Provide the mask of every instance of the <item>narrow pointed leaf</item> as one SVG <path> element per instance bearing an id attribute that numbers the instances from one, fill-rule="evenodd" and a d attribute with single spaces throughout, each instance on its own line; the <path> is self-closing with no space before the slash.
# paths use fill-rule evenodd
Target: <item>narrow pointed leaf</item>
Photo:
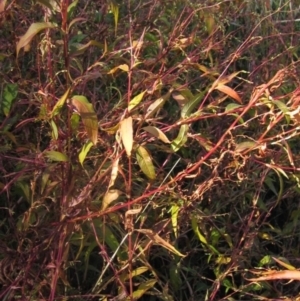
<path id="1" fill-rule="evenodd" d="M 129 70 L 129 68 L 127 64 L 124 64 L 120 65 L 116 67 L 115 67 L 108 72 L 107 74 L 112 74 L 114 73 L 119 69 L 123 71 L 128 72 Z"/>
<path id="2" fill-rule="evenodd" d="M 112 190 L 108 190 L 108 191 L 104 196 L 103 198 L 101 211 L 104 211 L 113 201 L 117 200 L 120 195 L 123 194 L 122 191 L 121 191 L 117 189 L 110 189 Z"/>
<path id="3" fill-rule="evenodd" d="M 53 120 L 50 120 L 50 125 L 52 129 L 52 136 L 56 141 L 58 138 L 58 130 L 56 124 Z"/>
<path id="4" fill-rule="evenodd" d="M 186 256 L 181 253 L 173 246 L 168 242 L 166 241 L 157 234 L 151 230 L 149 229 L 138 229 L 134 231 L 136 231 L 142 233 L 146 235 L 155 243 L 159 245 L 173 253 L 181 257 L 185 257 Z"/>
<path id="5" fill-rule="evenodd" d="M 186 143 L 187 139 L 187 135 L 189 127 L 188 125 L 184 124 L 185 125 L 181 125 L 179 132 L 177 137 L 172 141 L 171 146 L 173 150 L 174 151 L 176 152 Z"/>
<path id="6" fill-rule="evenodd" d="M 171 208 L 171 220 L 174 233 L 174 234 L 177 239 L 178 235 L 178 231 L 177 227 L 178 223 L 178 216 L 180 207 L 177 205 L 173 205 Z"/>
<path id="7" fill-rule="evenodd" d="M 82 166 L 83 164 L 83 163 L 89 151 L 93 144 L 90 140 L 89 142 L 85 143 L 82 148 L 82 149 L 79 154 L 79 161 Z"/>
<path id="8" fill-rule="evenodd" d="M 86 131 L 89 138 L 94 145 L 98 144 L 97 143 L 98 133 L 98 125 L 97 116 L 93 108 L 92 104 L 89 103 L 86 97 L 80 95 L 76 95 L 72 97 L 72 103 L 73 105 L 77 110 L 81 117 Z"/>
<path id="9" fill-rule="evenodd" d="M 181 116 L 182 118 L 186 118 L 186 117 L 190 116 L 194 109 L 198 106 L 205 96 L 208 90 L 208 88 L 205 89 L 205 90 L 197 94 L 194 98 L 184 105 L 181 111 Z"/>
<path id="10" fill-rule="evenodd" d="M 9 115 L 13 101 L 16 99 L 18 92 L 18 85 L 16 84 L 6 84 L 3 91 L 1 107 L 3 112 L 6 117 Z"/>
<path id="11" fill-rule="evenodd" d="M 53 160 L 51 161 L 64 162 L 68 162 L 69 160 L 67 156 L 63 153 L 56 151 L 48 151 L 46 152 L 45 153 L 45 157 L 48 157 L 46 158 Z"/>
<path id="12" fill-rule="evenodd" d="M 152 180 L 156 178 L 155 169 L 150 156 L 148 152 L 143 146 L 139 146 L 136 151 L 136 155 L 137 161 L 142 171 L 148 178 Z"/>
<path id="13" fill-rule="evenodd" d="M 260 273 L 260 274 L 264 275 L 263 276 L 256 278 L 251 278 L 246 280 L 255 282 L 258 281 L 277 280 L 283 279 L 292 280 L 296 280 L 300 281 L 300 271 L 296 270 L 284 270 L 280 271 L 274 270 L 270 270 L 268 271 Z"/>
<path id="14" fill-rule="evenodd" d="M 242 100 L 241 99 L 235 90 L 234 90 L 228 86 L 223 84 L 218 84 L 216 88 L 215 89 L 220 91 L 229 96 L 237 101 L 241 104 L 242 104 Z"/>
<path id="15" fill-rule="evenodd" d="M 48 22 L 43 22 L 39 23 L 35 23 L 31 24 L 26 33 L 22 36 L 17 44 L 16 50 L 17 58 L 20 50 L 20 49 L 28 45 L 31 41 L 40 31 L 50 28 L 54 28 L 56 26 L 52 23 Z"/>
<path id="16" fill-rule="evenodd" d="M 52 118 L 58 114 L 61 110 L 68 97 L 70 92 L 70 87 L 64 94 L 57 102 L 53 108 L 51 114 L 51 118 Z"/>
<path id="17" fill-rule="evenodd" d="M 119 165 L 119 158 L 118 158 L 116 159 L 115 159 L 112 165 L 112 168 L 110 181 L 108 187 L 109 188 L 113 186 L 118 175 Z"/>
<path id="18" fill-rule="evenodd" d="M 79 45 L 79 47 L 74 51 L 70 54 L 73 57 L 81 55 L 88 49 L 89 49 L 90 46 L 94 46 L 100 48 L 100 49 L 104 49 L 104 45 L 94 40 L 92 40 L 87 43 L 83 45 Z"/>
<path id="19" fill-rule="evenodd" d="M 284 262 L 281 260 L 277 258 L 273 257 L 272 257 L 274 261 L 275 261 L 279 264 L 285 268 L 289 270 L 296 270 L 296 268 L 290 264 L 286 262 Z"/>
<path id="20" fill-rule="evenodd" d="M 117 31 L 117 30 L 119 15 L 119 6 L 113 1 L 110 2 L 110 7 L 112 12 L 114 16 L 115 28 L 115 35 Z"/>
<path id="21" fill-rule="evenodd" d="M 153 126 L 146 126 L 148 127 L 144 127 L 143 129 L 155 137 L 166 143 L 171 143 L 165 134 L 159 129 Z"/>
<path id="22" fill-rule="evenodd" d="M 120 126 L 120 133 L 121 139 L 128 157 L 131 156 L 132 147 L 133 143 L 133 130 L 132 117 L 129 117 L 121 121 Z"/>
<path id="23" fill-rule="evenodd" d="M 140 93 L 136 96 L 129 102 L 128 109 L 129 112 L 139 104 L 143 98 L 144 95 L 146 91 L 144 91 Z"/>
<path id="24" fill-rule="evenodd" d="M 142 283 L 138 286 L 137 290 L 133 292 L 132 297 L 132 298 L 130 297 L 127 298 L 126 301 L 129 301 L 133 299 L 133 300 L 137 300 L 141 298 L 144 294 L 156 284 L 157 280 L 155 279 L 150 279 L 152 280 L 148 280 Z"/>
<path id="25" fill-rule="evenodd" d="M 162 108 L 165 103 L 170 97 L 172 91 L 169 91 L 169 92 L 157 99 L 149 106 L 146 112 L 145 117 L 146 119 L 151 117 L 161 108 Z"/>

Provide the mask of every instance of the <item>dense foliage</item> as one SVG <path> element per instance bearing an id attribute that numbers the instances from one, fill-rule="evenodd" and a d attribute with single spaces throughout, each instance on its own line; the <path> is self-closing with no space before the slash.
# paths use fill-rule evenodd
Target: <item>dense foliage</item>
<path id="1" fill-rule="evenodd" d="M 166 301 L 209 300 L 298 300 L 300 233 L 300 210 L 298 202 L 300 190 L 298 131 L 300 122 L 299 57 L 299 1 L 228 0 L 157 0 L 149 1 L 127 0 L 30 0 L 1 0 L 0 5 L 0 61 L 1 67 L 0 140 L 0 300 L 162 300 Z"/>

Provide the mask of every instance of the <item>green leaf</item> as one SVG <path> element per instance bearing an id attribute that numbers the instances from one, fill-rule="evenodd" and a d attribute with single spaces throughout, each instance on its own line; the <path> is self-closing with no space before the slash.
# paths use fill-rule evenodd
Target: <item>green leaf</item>
<path id="1" fill-rule="evenodd" d="M 289 108 L 282 102 L 278 100 L 273 100 L 273 102 L 282 112 L 282 113 L 286 114 L 289 113 Z"/>
<path id="2" fill-rule="evenodd" d="M 20 50 L 20 49 L 28 45 L 35 36 L 36 35 L 41 31 L 47 29 L 56 27 L 56 25 L 52 23 L 48 22 L 43 22 L 39 23 L 35 23 L 31 24 L 31 25 L 25 34 L 25 35 L 22 36 L 17 44 L 16 50 L 17 58 Z"/>
<path id="3" fill-rule="evenodd" d="M 172 141 L 171 146 L 173 150 L 174 151 L 176 152 L 186 143 L 187 139 L 187 135 L 189 127 L 188 125 L 184 124 L 185 125 L 181 125 L 179 132 L 177 137 Z"/>
<path id="4" fill-rule="evenodd" d="M 181 117 L 183 118 L 188 117 L 197 106 L 203 99 L 206 94 L 208 90 L 208 88 L 203 91 L 197 94 L 194 98 L 184 105 L 181 111 Z"/>
<path id="5" fill-rule="evenodd" d="M 169 269 L 170 281 L 172 285 L 172 288 L 178 291 L 182 284 L 182 281 L 180 275 L 180 270 L 178 266 L 179 265 L 171 264 L 171 267 Z"/>
<path id="6" fill-rule="evenodd" d="M 79 154 L 79 161 L 81 164 L 82 166 L 83 164 L 83 163 L 89 151 L 93 144 L 90 140 L 89 142 L 85 143 L 82 149 Z"/>
<path id="7" fill-rule="evenodd" d="M 73 113 L 71 117 L 71 127 L 73 132 L 77 131 L 79 124 L 80 117 L 77 113 Z"/>
<path id="8" fill-rule="evenodd" d="M 46 158 L 53 160 L 51 161 L 64 162 L 68 162 L 69 160 L 67 156 L 63 153 L 56 151 L 47 151 L 44 153 Z"/>
<path id="9" fill-rule="evenodd" d="M 117 29 L 119 16 L 119 6 L 114 2 L 116 1 L 112 0 L 110 2 L 110 8 L 114 16 L 115 26 L 115 34 L 117 33 Z"/>
<path id="10" fill-rule="evenodd" d="M 132 297 L 128 297 L 127 296 L 126 301 L 134 300 L 137 300 L 142 297 L 145 293 L 155 285 L 157 281 L 156 279 L 153 279 L 146 281 L 139 285 L 136 291 L 133 292 Z"/>
<path id="11" fill-rule="evenodd" d="M 73 105 L 77 110 L 81 117 L 86 131 L 89 138 L 94 145 L 98 144 L 97 143 L 98 135 L 98 125 L 97 116 L 93 108 L 92 104 L 90 104 L 85 96 L 77 95 L 76 95 L 72 97 L 72 103 Z"/>
<path id="12" fill-rule="evenodd" d="M 139 104 L 143 98 L 144 95 L 146 91 L 144 91 L 140 93 L 136 96 L 129 102 L 128 109 L 129 112 Z"/>
<path id="13" fill-rule="evenodd" d="M 153 166 L 152 160 L 148 152 L 143 146 L 139 146 L 136 151 L 136 155 L 137 161 L 140 167 L 143 172 L 149 179 L 154 180 L 156 177 L 154 165 Z"/>
<path id="14" fill-rule="evenodd" d="M 50 9 L 50 10 L 59 12 L 60 10 L 59 5 L 54 1 L 56 0 L 36 0 L 36 2 L 40 4 L 45 6 Z"/>
<path id="15" fill-rule="evenodd" d="M 18 85 L 16 84 L 6 84 L 3 91 L 2 105 L 1 103 L 3 113 L 6 117 L 9 115 L 11 107 L 13 102 L 16 98 L 18 93 Z"/>
<path id="16" fill-rule="evenodd" d="M 51 118 L 52 118 L 58 114 L 61 110 L 64 104 L 68 97 L 70 92 L 70 87 L 64 94 L 57 102 L 53 108 L 51 114 Z"/>
<path id="17" fill-rule="evenodd" d="M 78 3 L 78 0 L 76 0 L 72 2 L 68 7 L 67 11 L 68 19 L 70 19 L 74 11 L 75 10 Z"/>
<path id="18" fill-rule="evenodd" d="M 50 122 L 51 129 L 52 127 L 52 136 L 56 141 L 58 138 L 58 130 L 56 124 L 52 119 Z"/>
<path id="19" fill-rule="evenodd" d="M 95 46 L 101 49 L 104 49 L 104 45 L 94 40 L 92 40 L 87 43 L 83 45 L 81 44 L 77 44 L 77 46 L 74 51 L 72 51 L 70 55 L 73 57 L 78 56 L 82 54 L 91 46 Z"/>
<path id="20" fill-rule="evenodd" d="M 105 242 L 113 253 L 117 252 L 117 253 L 119 260 L 124 261 L 128 260 L 128 255 L 124 248 L 120 248 L 120 243 L 114 234 L 111 227 L 107 225 L 102 223 L 103 222 L 99 219 L 93 219 L 94 223 L 96 227 L 96 231 L 98 235 L 100 240 L 105 241 Z"/>
<path id="21" fill-rule="evenodd" d="M 171 220 L 174 233 L 174 234 L 177 239 L 178 235 L 178 231 L 177 227 L 178 223 L 178 216 L 180 207 L 176 204 L 171 207 Z"/>
<path id="22" fill-rule="evenodd" d="M 194 232 L 200 241 L 201 242 L 205 244 L 206 245 L 208 245 L 208 243 L 206 239 L 201 233 L 198 226 L 196 217 L 194 216 L 192 216 L 191 220 L 192 228 Z"/>
<path id="23" fill-rule="evenodd" d="M 234 110 L 238 108 L 243 107 L 242 105 L 234 103 L 231 103 L 227 105 L 225 109 L 225 112 L 228 112 Z"/>
<path id="24" fill-rule="evenodd" d="M 166 143 L 171 143 L 165 134 L 159 129 L 153 126 L 147 126 L 142 129 L 146 131 L 155 137 Z"/>

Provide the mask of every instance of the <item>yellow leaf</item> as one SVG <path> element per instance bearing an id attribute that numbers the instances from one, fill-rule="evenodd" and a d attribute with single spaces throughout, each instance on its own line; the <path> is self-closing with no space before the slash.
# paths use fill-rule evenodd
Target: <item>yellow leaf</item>
<path id="1" fill-rule="evenodd" d="M 166 143 L 171 143 L 165 134 L 159 129 L 153 126 L 147 126 L 143 128 L 143 129 L 155 137 Z"/>
<path id="2" fill-rule="evenodd" d="M 128 157 L 131 156 L 132 147 L 133 143 L 133 130 L 132 117 L 129 117 L 121 121 L 120 126 L 120 133 L 121 139 L 123 143 L 124 147 Z"/>
<path id="3" fill-rule="evenodd" d="M 82 149 L 79 154 L 79 161 L 82 166 L 83 164 L 83 163 L 89 151 L 93 144 L 90 140 L 89 142 L 85 143 L 82 148 Z"/>
<path id="4" fill-rule="evenodd" d="M 111 189 L 104 195 L 102 203 L 101 211 L 103 211 L 114 201 L 118 199 L 118 198 L 122 193 L 123 192 L 117 189 Z"/>
<path id="5" fill-rule="evenodd" d="M 112 74 L 114 73 L 119 69 L 123 71 L 128 72 L 129 70 L 129 68 L 127 64 L 124 64 L 120 65 L 116 67 L 115 67 L 108 72 L 107 74 Z"/>
<path id="6" fill-rule="evenodd" d="M 137 161 L 142 171 L 148 178 L 152 180 L 156 178 L 155 170 L 152 161 L 151 157 L 148 152 L 147 149 L 142 146 L 139 146 L 136 151 L 136 155 Z"/>
<path id="7" fill-rule="evenodd" d="M 70 87 L 64 94 L 57 102 L 53 108 L 51 114 L 51 118 L 52 118 L 57 115 L 60 111 L 69 95 L 70 89 Z"/>
<path id="8" fill-rule="evenodd" d="M 146 91 L 144 91 L 140 93 L 136 96 L 129 102 L 128 109 L 129 112 L 139 104 L 143 98 L 144 95 Z"/>
<path id="9" fill-rule="evenodd" d="M 55 26 L 53 23 L 47 22 L 43 22 L 39 23 L 35 23 L 31 24 L 26 33 L 22 36 L 17 44 L 16 51 L 17 58 L 21 48 L 23 48 L 29 44 L 34 37 L 36 35 L 41 31 L 45 29 L 52 28 L 56 27 Z"/>
<path id="10" fill-rule="evenodd" d="M 97 116 L 93 108 L 92 104 L 89 103 L 86 97 L 80 95 L 76 95 L 72 97 L 72 105 L 76 108 L 82 119 L 84 126 L 89 138 L 94 145 L 98 144 L 97 143 L 98 133 L 98 125 Z"/>

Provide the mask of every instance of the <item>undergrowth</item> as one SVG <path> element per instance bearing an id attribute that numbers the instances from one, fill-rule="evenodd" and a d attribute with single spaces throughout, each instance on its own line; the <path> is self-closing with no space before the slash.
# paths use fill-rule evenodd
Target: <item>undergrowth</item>
<path id="1" fill-rule="evenodd" d="M 299 121 L 299 5 L 298 1 L 195 1 L 181 0 L 169 1 L 103 0 L 99 1 L 63 0 L 10 1 L 2 0 L 0 4 L 0 61 L 1 65 L 0 158 L 0 300 L 163 300 L 167 301 L 208 300 L 298 300 L 298 285 L 290 280 L 299 280 L 299 180 Z"/>

